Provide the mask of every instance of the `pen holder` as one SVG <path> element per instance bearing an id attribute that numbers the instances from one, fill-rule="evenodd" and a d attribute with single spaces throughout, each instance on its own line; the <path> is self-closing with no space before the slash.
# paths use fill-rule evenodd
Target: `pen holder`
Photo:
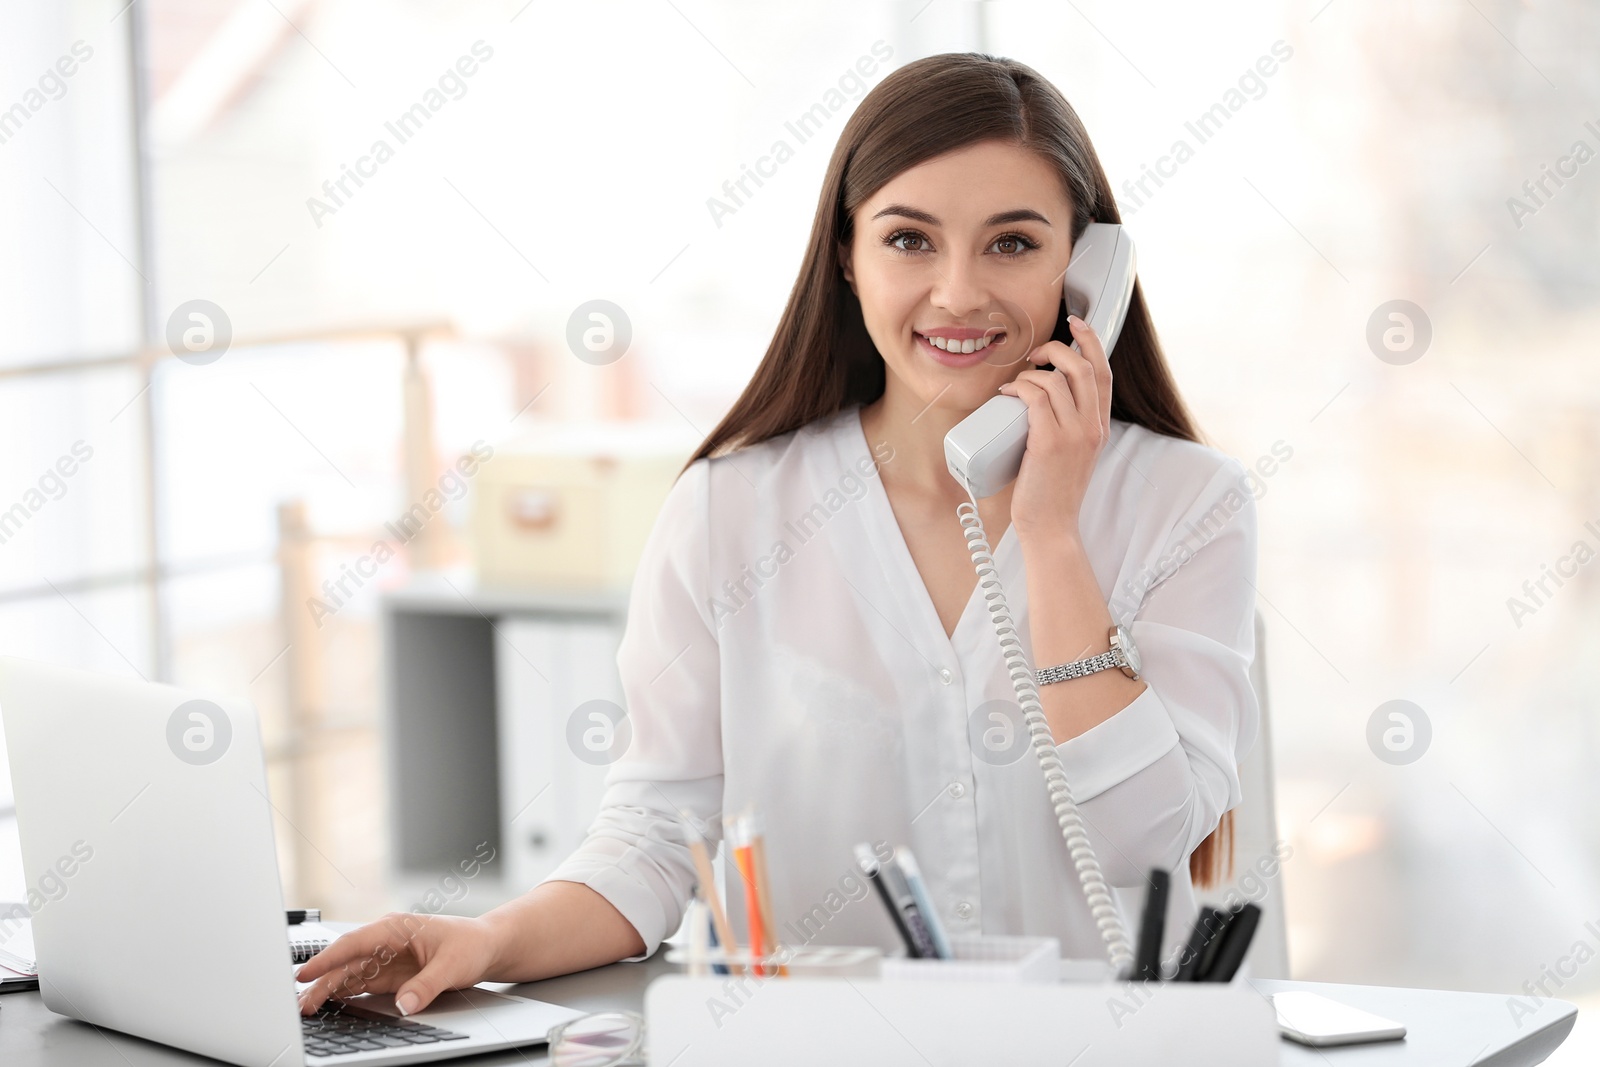
<path id="1" fill-rule="evenodd" d="M 881 978 L 886 981 L 911 980 L 1056 983 L 1061 980 L 1060 944 L 1057 938 L 1026 936 L 959 936 L 950 938 L 953 959 L 941 959 L 889 957 L 882 961 Z"/>
<path id="2" fill-rule="evenodd" d="M 875 947 L 857 946 L 804 946 L 756 957 L 747 949 L 725 950 L 720 947 L 709 947 L 702 958 L 705 964 L 724 964 L 734 973 L 752 973 L 751 966 L 759 964 L 768 977 L 778 975 L 781 966 L 791 978 L 842 977 L 878 978 L 883 959 L 881 950 Z M 688 966 L 693 963 L 691 952 L 685 946 L 673 946 L 666 954 L 666 962 Z"/>
<path id="3" fill-rule="evenodd" d="M 1127 1067 L 1131 1064 L 1181 1064 L 1185 1067 L 1277 1067 L 1283 1060 L 1275 1012 L 1270 1002 L 1247 986 L 1216 983 L 1140 983 L 1087 980 L 1052 983 L 953 980 L 928 982 L 854 978 L 833 981 L 767 980 L 752 977 L 664 975 L 650 982 L 644 999 L 650 1063 L 687 1067 L 746 1067 L 754 1063 L 872 1064 L 876 1067 L 958 1067 L 994 1063 L 1070 1063 L 1075 1067 Z M 922 961 L 938 967 L 962 964 L 958 961 Z"/>

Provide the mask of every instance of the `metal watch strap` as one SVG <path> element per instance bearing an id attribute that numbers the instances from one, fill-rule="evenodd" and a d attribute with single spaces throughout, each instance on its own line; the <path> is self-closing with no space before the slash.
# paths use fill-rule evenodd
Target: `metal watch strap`
<path id="1" fill-rule="evenodd" d="M 1079 677 L 1105 670 L 1122 666 L 1124 661 L 1119 649 L 1113 649 L 1107 652 L 1082 660 L 1057 665 L 1035 671 L 1036 684 L 1044 685 Z"/>

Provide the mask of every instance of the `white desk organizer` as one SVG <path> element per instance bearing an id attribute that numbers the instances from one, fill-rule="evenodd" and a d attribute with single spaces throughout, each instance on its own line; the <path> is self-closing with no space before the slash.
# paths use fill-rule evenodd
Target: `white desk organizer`
<path id="1" fill-rule="evenodd" d="M 882 961 L 880 973 L 883 980 L 915 980 L 1001 982 L 1039 982 L 1050 984 L 1061 982 L 1059 939 L 1047 937 L 1006 936 L 951 937 L 950 946 L 955 958 L 948 960 L 902 957 L 889 957 Z M 1110 974 L 1109 961 L 1105 966 L 1106 976 Z"/>
<path id="2" fill-rule="evenodd" d="M 1271 1004 L 1245 984 L 1242 970 L 1231 984 L 1115 982 L 1103 960 L 1059 960 L 1052 938 L 962 938 L 953 961 L 883 959 L 880 975 L 821 976 L 827 969 L 791 968 L 790 977 L 668 975 L 652 981 L 645 995 L 649 1064 L 681 1067 L 778 1063 L 928 1067 L 999 1063 L 1118 1067 L 1148 1064 L 1182 1064 L 1186 1067 L 1278 1067 L 1280 1036 Z M 1050 941 L 1048 964 L 1059 977 L 1052 983 L 1042 970 L 1040 941 Z"/>

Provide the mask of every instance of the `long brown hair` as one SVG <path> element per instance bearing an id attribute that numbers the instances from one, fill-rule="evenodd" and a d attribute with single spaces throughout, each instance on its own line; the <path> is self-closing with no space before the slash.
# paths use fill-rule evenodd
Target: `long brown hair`
<path id="1" fill-rule="evenodd" d="M 770 345 L 745 390 L 689 461 L 760 443 L 884 394 L 886 366 L 868 335 L 859 301 L 843 277 L 836 250 L 853 238 L 853 211 L 895 176 L 936 156 L 984 141 L 1001 141 L 1033 150 L 1057 169 L 1074 211 L 1072 234 L 1075 243 L 1090 222 L 1121 222 L 1110 185 L 1080 119 L 1057 88 L 1022 62 L 976 53 L 950 53 L 919 59 L 894 71 L 868 93 L 846 123 L 828 166 L 802 266 Z M 1169 371 L 1137 280 L 1127 316 L 1109 361 L 1115 380 L 1110 416 L 1159 433 L 1195 442 L 1201 439 Z M 1195 884 L 1207 887 L 1232 874 L 1233 812 L 1226 812 L 1218 826 L 1188 858 Z M 1063 307 L 1052 340 L 1071 341 Z"/>

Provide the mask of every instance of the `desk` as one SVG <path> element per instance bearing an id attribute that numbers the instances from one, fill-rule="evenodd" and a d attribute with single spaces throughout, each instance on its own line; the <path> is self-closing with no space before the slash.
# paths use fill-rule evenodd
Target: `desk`
<path id="1" fill-rule="evenodd" d="M 1577 1009 L 1566 1001 L 1546 1001 L 1537 1015 L 1524 1019 L 1520 1030 L 1511 1021 L 1502 995 L 1256 979 L 1252 984 L 1262 993 L 1304 988 L 1405 1022 L 1409 1036 L 1402 1042 L 1314 1050 L 1283 1040 L 1281 1062 L 1287 1067 L 1418 1067 L 1519 1067 L 1543 1062 L 1573 1029 Z M 217 1062 L 59 1017 L 44 1007 L 37 991 L 0 995 L 0 1063 L 8 1067 L 149 1067 Z M 495 987 L 584 1010 L 623 1008 L 641 1010 L 646 985 L 656 976 L 679 971 L 660 954 L 642 963 L 621 963 L 537 983 Z M 456 1061 L 476 1067 L 545 1064 L 543 1050 L 512 1050 Z"/>
<path id="2" fill-rule="evenodd" d="M 1566 1038 L 1577 1020 L 1577 1007 L 1564 1001 L 1546 1000 L 1536 1015 L 1523 1018 L 1520 1029 L 1509 1015 L 1506 995 L 1260 979 L 1250 982 L 1262 994 L 1298 989 L 1318 992 L 1330 998 L 1401 1022 L 1408 1028 L 1404 1041 L 1319 1049 L 1314 1049 L 1284 1040 L 1282 1062 L 1287 1067 L 1341 1067 L 1396 1067 L 1425 1064 L 1509 1067 L 1542 1063 Z"/>

